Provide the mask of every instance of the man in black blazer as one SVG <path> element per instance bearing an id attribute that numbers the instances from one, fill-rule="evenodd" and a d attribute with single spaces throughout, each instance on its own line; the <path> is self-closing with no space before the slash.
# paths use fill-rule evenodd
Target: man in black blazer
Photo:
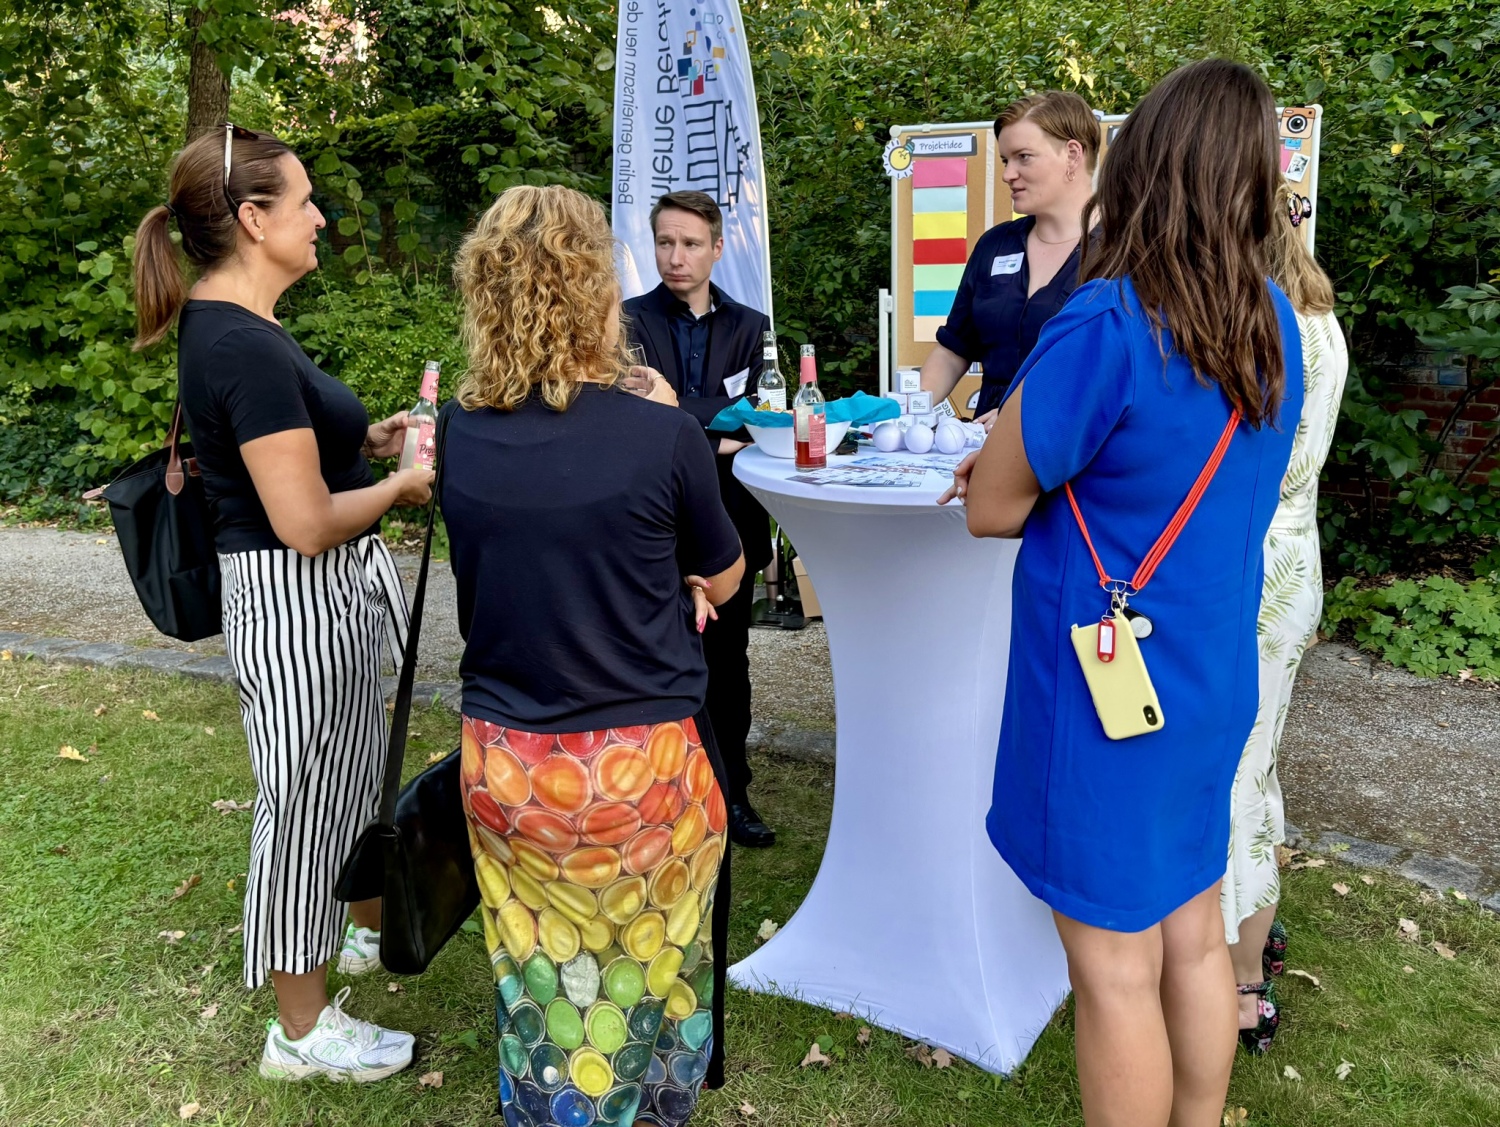
<path id="1" fill-rule="evenodd" d="M 680 406 L 706 427 L 723 408 L 756 388 L 763 365 L 763 334 L 771 329 L 767 315 L 732 300 L 710 281 L 713 267 L 723 253 L 722 213 L 711 196 L 694 190 L 663 194 L 651 211 L 657 269 L 663 281 L 653 291 L 625 302 L 632 342 L 644 349 L 647 365 L 672 386 Z M 731 793 L 727 795 L 731 839 L 742 846 L 770 846 L 776 838 L 751 805 L 747 791 L 752 776 L 746 761 L 746 740 L 752 717 L 748 643 L 755 576 L 772 558 L 768 514 L 732 473 L 733 455 L 747 445 L 748 435 L 742 431 L 730 437 L 712 433 L 722 500 L 740 536 L 745 557 L 745 575 L 737 594 L 717 608 L 718 618 L 709 622 L 702 638 L 709 677 L 706 707 L 728 771 Z"/>

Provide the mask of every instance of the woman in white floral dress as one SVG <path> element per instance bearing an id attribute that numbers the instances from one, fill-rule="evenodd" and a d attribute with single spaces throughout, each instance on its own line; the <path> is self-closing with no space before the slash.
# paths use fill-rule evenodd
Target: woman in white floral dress
<path id="1" fill-rule="evenodd" d="M 1284 949 L 1284 933 L 1270 943 L 1280 892 L 1276 846 L 1285 841 L 1283 800 L 1277 769 L 1277 752 L 1299 663 L 1320 622 L 1323 594 L 1317 515 L 1317 490 L 1320 472 L 1331 445 L 1348 368 L 1346 345 L 1333 309 L 1333 286 L 1305 246 L 1302 232 L 1287 221 L 1267 244 L 1274 278 L 1296 310 L 1303 345 L 1305 400 L 1279 502 L 1264 548 L 1265 577 L 1258 623 L 1260 699 L 1256 722 L 1244 750 L 1232 792 L 1232 825 L 1228 865 L 1221 893 L 1221 906 L 1239 992 L 1241 1041 L 1253 1053 L 1265 1052 L 1280 1020 L 1270 974 L 1280 969 L 1279 951 Z"/>

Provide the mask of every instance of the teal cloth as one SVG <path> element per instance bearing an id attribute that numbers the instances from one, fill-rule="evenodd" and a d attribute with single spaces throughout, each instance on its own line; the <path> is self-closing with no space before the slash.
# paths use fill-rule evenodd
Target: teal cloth
<path id="1" fill-rule="evenodd" d="M 828 423 L 848 422 L 854 425 L 862 425 L 887 419 L 897 418 L 900 414 L 900 407 L 894 400 L 872 396 L 857 391 L 848 398 L 827 402 L 826 407 L 826 419 Z M 741 398 L 718 413 L 706 429 L 713 431 L 733 432 L 746 425 L 770 428 L 793 426 L 793 412 L 757 411 L 747 398 Z"/>

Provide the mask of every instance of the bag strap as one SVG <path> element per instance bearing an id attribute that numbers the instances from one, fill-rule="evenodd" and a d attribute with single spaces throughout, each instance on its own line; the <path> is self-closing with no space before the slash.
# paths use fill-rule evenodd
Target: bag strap
<path id="1" fill-rule="evenodd" d="M 1240 410 L 1234 409 L 1215 447 L 1188 494 L 1165 529 L 1147 554 L 1128 583 L 1109 577 L 1095 548 L 1070 483 L 1065 483 L 1065 490 L 1074 515 L 1099 575 L 1099 585 L 1107 589 L 1114 587 L 1135 594 L 1145 587 L 1180 535 L 1222 462 L 1241 418 Z"/>
<path id="2" fill-rule="evenodd" d="M 178 496 L 184 487 L 186 477 L 180 452 L 180 440 L 183 423 L 183 407 L 179 397 L 175 405 L 173 419 L 165 443 L 169 453 L 165 474 L 165 487 L 171 495 Z"/>
<path id="3" fill-rule="evenodd" d="M 389 828 L 394 825 L 395 810 L 400 791 L 423 613 L 435 517 L 442 478 L 444 441 L 449 410 L 440 413 L 436 439 L 436 474 L 428 509 L 422 557 L 411 607 L 407 638 L 394 702 L 378 819 L 379 825 Z"/>

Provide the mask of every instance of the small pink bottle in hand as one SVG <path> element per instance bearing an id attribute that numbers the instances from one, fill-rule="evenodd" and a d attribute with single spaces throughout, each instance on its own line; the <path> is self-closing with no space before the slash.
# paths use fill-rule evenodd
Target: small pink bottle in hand
<path id="1" fill-rule="evenodd" d="M 431 470 L 435 463 L 435 432 L 437 421 L 436 401 L 438 393 L 440 363 L 430 360 L 425 363 L 419 398 L 416 404 L 408 413 L 409 420 L 398 469 L 405 470 L 417 464 Z"/>

